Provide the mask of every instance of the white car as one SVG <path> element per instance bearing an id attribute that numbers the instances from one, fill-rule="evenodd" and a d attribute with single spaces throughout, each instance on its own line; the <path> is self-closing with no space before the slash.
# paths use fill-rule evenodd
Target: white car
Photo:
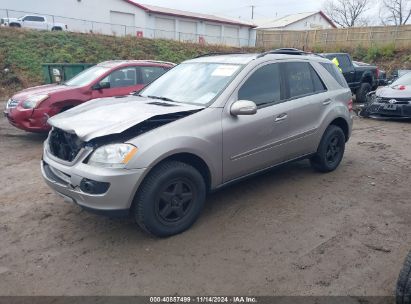
<path id="1" fill-rule="evenodd" d="M 48 22 L 46 16 L 34 15 L 26 15 L 19 18 L 2 18 L 0 21 L 2 26 L 5 26 L 21 28 L 27 28 L 41 30 L 60 31 L 67 30 L 67 25 L 62 23 L 54 22 Z"/>

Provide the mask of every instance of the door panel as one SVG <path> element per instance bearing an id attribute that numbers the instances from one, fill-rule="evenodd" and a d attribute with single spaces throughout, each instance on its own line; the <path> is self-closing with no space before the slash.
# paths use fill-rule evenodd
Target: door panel
<path id="1" fill-rule="evenodd" d="M 233 102 L 229 103 L 223 113 L 222 123 L 223 131 L 223 178 L 225 183 L 230 180 L 266 167 L 275 160 L 275 155 L 276 143 L 281 139 L 282 135 L 285 131 L 284 126 L 285 126 L 284 119 L 276 123 L 276 118 L 283 114 L 284 107 L 277 103 L 281 102 L 282 96 L 282 85 L 279 64 L 274 64 L 270 63 L 256 68 L 235 94 L 233 101 L 238 100 L 249 100 L 255 102 L 259 108 L 256 114 L 248 116 L 232 116 L 230 113 L 230 108 Z"/>
<path id="2" fill-rule="evenodd" d="M 353 84 L 355 81 L 355 69 L 353 65 L 349 56 L 348 55 L 340 54 L 342 55 L 337 55 L 337 58 L 339 63 L 339 67 L 340 67 L 345 78 L 349 84 Z"/>
<path id="3" fill-rule="evenodd" d="M 286 120 L 279 122 L 275 122 L 276 117 L 282 114 L 285 110 L 285 103 L 259 109 L 255 115 L 247 116 L 231 116 L 228 112 L 224 111 L 222 124 L 223 130 L 223 176 L 224 182 L 237 178 L 267 167 L 274 163 L 276 158 L 277 152 L 281 144 L 281 140 L 284 139 L 284 135 L 287 131 L 288 124 Z"/>
<path id="4" fill-rule="evenodd" d="M 223 176 L 224 182 L 267 168 L 271 166 L 315 152 L 316 148 L 314 138 L 320 124 L 319 118 L 329 95 L 324 86 L 313 81 L 312 68 L 309 63 L 299 62 L 295 65 L 286 66 L 286 63 L 272 64 L 279 67 L 277 76 L 272 71 L 274 82 L 270 82 L 269 77 L 265 74 L 257 77 L 248 90 L 243 89 L 249 80 L 265 67 L 260 67 L 241 87 L 234 99 L 249 99 L 261 105 L 256 114 L 249 116 L 232 116 L 229 111 L 230 103 L 223 113 L 222 123 L 223 131 Z M 280 93 L 276 90 L 270 91 L 269 89 L 276 85 L 282 89 Z M 264 104 L 264 100 L 275 100 L 268 104 Z"/>

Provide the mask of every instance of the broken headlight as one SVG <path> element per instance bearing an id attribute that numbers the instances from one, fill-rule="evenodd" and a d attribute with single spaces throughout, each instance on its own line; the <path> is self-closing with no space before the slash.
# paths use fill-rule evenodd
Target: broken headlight
<path id="1" fill-rule="evenodd" d="M 137 151 L 136 147 L 130 144 L 111 144 L 103 146 L 96 149 L 91 156 L 88 162 L 89 165 L 101 167 L 118 168 L 123 168 L 131 159 L 135 155 Z"/>
<path id="2" fill-rule="evenodd" d="M 39 104 L 48 98 L 49 98 L 49 95 L 47 94 L 43 94 L 39 95 L 33 95 L 23 101 L 22 106 L 25 109 L 32 109 L 36 108 Z"/>

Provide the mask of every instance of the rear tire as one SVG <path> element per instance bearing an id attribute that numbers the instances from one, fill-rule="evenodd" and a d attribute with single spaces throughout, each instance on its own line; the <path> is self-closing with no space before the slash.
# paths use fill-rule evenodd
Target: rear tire
<path id="1" fill-rule="evenodd" d="M 53 26 L 52 31 L 62 31 L 62 28 L 60 27 L 54 27 Z"/>
<path id="2" fill-rule="evenodd" d="M 356 95 L 356 101 L 360 103 L 364 103 L 367 102 L 367 97 L 366 97 L 369 92 L 371 92 L 372 88 L 370 84 L 368 83 L 362 83 L 358 89 L 357 88 Z"/>
<path id="3" fill-rule="evenodd" d="M 197 219 L 203 208 L 206 196 L 206 184 L 201 174 L 193 167 L 187 164 L 176 161 L 167 161 L 158 165 L 150 172 L 141 185 L 136 195 L 133 206 L 133 212 L 135 220 L 140 227 L 151 234 L 160 237 L 165 237 L 177 234 L 182 232 L 189 228 Z"/>
<path id="4" fill-rule="evenodd" d="M 396 304 L 411 304 L 411 252 L 409 252 L 405 260 L 404 265 L 399 275 L 396 288 Z"/>
<path id="5" fill-rule="evenodd" d="M 311 166 L 316 170 L 320 172 L 330 172 L 336 169 L 339 165 L 343 157 L 345 149 L 345 143 L 346 139 L 343 130 L 339 127 L 335 125 L 331 125 L 327 127 L 324 133 L 319 146 L 316 153 L 310 160 Z"/>

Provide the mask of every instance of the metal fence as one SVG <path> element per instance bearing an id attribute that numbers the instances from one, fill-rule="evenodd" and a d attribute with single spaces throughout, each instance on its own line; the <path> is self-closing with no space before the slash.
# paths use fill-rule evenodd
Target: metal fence
<path id="1" fill-rule="evenodd" d="M 122 36 L 131 36 L 158 39 L 167 39 L 193 43 L 226 45 L 238 47 L 245 46 L 255 46 L 255 39 L 245 39 L 237 37 L 223 36 L 217 36 L 203 35 L 191 33 L 161 30 L 152 28 L 131 26 L 126 25 L 87 20 L 68 17 L 34 12 L 20 11 L 0 8 L 0 18 L 18 18 L 27 15 L 36 15 L 45 16 L 50 24 L 48 30 L 51 30 L 52 25 L 58 23 L 62 23 L 66 25 L 68 31 L 83 33 L 91 33 L 107 35 Z"/>
<path id="2" fill-rule="evenodd" d="M 363 47 L 393 45 L 397 48 L 411 48 L 411 25 L 403 25 L 401 26 L 388 26 L 366 27 L 316 30 L 300 31 L 261 30 L 257 31 L 257 46 L 267 48 L 293 47 L 301 49 L 310 50 L 320 48 L 325 50 L 330 49 L 334 49 L 339 47 L 354 48 L 359 46 Z"/>

